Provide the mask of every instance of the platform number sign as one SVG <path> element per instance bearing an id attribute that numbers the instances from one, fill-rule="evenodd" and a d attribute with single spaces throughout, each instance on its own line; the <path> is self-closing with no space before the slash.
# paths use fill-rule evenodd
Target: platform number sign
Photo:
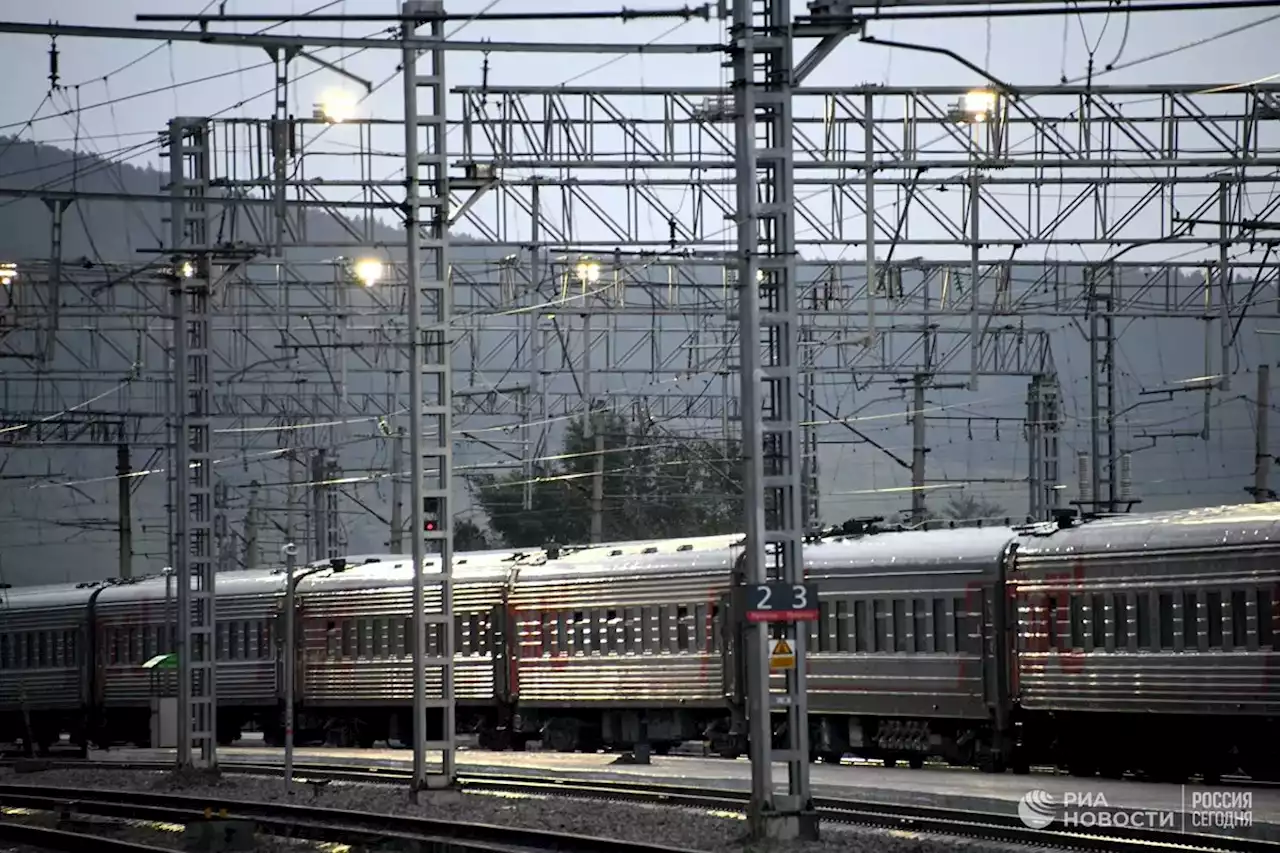
<path id="1" fill-rule="evenodd" d="M 819 617 L 819 609 L 817 587 L 811 584 L 793 584 L 781 582 L 762 584 L 749 584 L 738 588 L 738 611 L 748 623 L 816 621 Z"/>

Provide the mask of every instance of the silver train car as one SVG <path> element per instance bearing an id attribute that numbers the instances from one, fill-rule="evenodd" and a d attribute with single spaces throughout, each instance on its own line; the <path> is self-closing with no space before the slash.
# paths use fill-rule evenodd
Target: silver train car
<path id="1" fill-rule="evenodd" d="M 1077 524 L 1043 526 L 1020 535 L 1009 560 L 1006 584 L 1013 609 L 1011 693 L 1019 752 L 1069 768 L 1074 774 L 1116 776 L 1135 769 L 1159 778 L 1180 778 L 1190 771 L 1211 780 L 1238 770 L 1256 778 L 1274 778 L 1280 765 L 1280 648 L 1280 502 L 1104 518 Z"/>
<path id="2" fill-rule="evenodd" d="M 830 760 L 847 753 L 917 766 L 930 757 L 997 771 L 1053 762 L 1079 774 L 1137 771 L 1162 777 L 1242 771 L 1264 777 L 1280 764 L 1271 733 L 1280 719 L 1276 635 L 1280 630 L 1279 503 L 995 528 L 828 536 L 805 546 L 806 572 L 820 590 L 819 620 L 808 625 L 810 731 L 813 757 Z M 519 552 L 499 551 L 456 555 L 454 611 L 429 625 L 429 655 L 439 651 L 446 622 L 453 623 L 458 726 L 490 748 L 521 748 L 532 739 L 562 751 L 624 748 L 647 741 L 660 753 L 679 741 L 701 738 L 720 756 L 746 751 L 742 648 L 729 593 L 742 572 L 741 536 L 723 536 Z M 10 590 L 0 611 L 0 736 L 49 744 L 60 730 L 101 743 L 148 739 L 148 699 L 158 682 L 140 663 L 171 644 L 164 579 Z M 363 746 L 406 738 L 413 683 L 408 629 L 412 606 L 410 560 L 372 555 L 363 565 L 307 566 L 297 576 L 297 721 L 300 741 Z M 219 741 L 230 742 L 252 723 L 276 743 L 281 734 L 283 571 L 219 576 Z M 443 717 L 432 713 L 427 724 L 439 733 Z"/>

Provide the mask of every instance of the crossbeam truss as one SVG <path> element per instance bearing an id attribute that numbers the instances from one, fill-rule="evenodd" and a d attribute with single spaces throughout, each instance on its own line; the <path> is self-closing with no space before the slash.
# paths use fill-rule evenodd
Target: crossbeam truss
<path id="1" fill-rule="evenodd" d="M 1278 289 L 1273 235 L 1249 222 L 1267 222 L 1280 202 L 1265 195 L 1280 158 L 1276 86 L 1222 90 L 1203 86 L 1022 89 L 981 127 L 956 123 L 961 88 L 794 90 L 797 336 L 807 344 L 799 375 L 827 414 L 805 413 L 806 442 L 843 431 L 849 385 L 928 374 L 936 381 L 1055 375 L 1054 354 L 1083 340 L 1068 321 L 1089 324 L 1102 283 L 1118 330 L 1142 319 L 1194 319 L 1208 342 L 1204 376 L 1231 372 L 1228 351 L 1239 329 Z M 549 454 L 566 416 L 582 413 L 584 368 L 591 366 L 593 396 L 624 412 L 641 408 L 681 429 L 737 431 L 738 272 L 733 243 L 732 92 L 715 88 L 668 91 L 463 87 L 453 89 L 463 105 L 451 124 L 454 230 L 495 244 L 454 241 L 449 268 L 454 296 L 452 375 L 458 472 L 533 469 L 529 459 Z M 215 198 L 208 206 L 225 259 L 209 296 L 211 413 L 215 470 L 226 472 L 230 516 L 247 511 L 247 483 L 256 478 L 264 490 L 260 550 L 279 546 L 287 462 L 280 448 L 330 447 L 346 539 L 378 548 L 385 540 L 392 437 L 407 427 L 408 379 L 401 365 L 407 271 L 385 217 L 402 204 L 395 177 L 377 177 L 373 152 L 401 145 L 399 123 L 290 123 L 291 152 L 327 153 L 321 133 L 336 137 L 352 175 L 316 174 L 309 155 L 294 156 L 279 182 L 272 170 L 271 119 L 214 121 L 208 127 Z M 59 419 L 125 416 L 134 446 L 168 444 L 170 324 L 168 260 L 87 267 L 38 252 L 0 292 L 0 398 L 14 425 L 46 423 L 0 433 L 0 443 L 46 446 L 72 435 L 52 429 Z M 118 195 L 73 193 L 56 185 L 41 191 L 0 187 L 0 195 L 89 205 Z M 386 261 L 384 281 L 369 289 L 354 281 L 348 260 L 368 253 Z M 573 269 L 587 255 L 599 264 L 599 279 L 585 292 Z M 168 211 L 169 196 L 161 192 L 136 201 L 143 216 Z M 169 503 L 143 480 L 136 491 L 140 507 Z M 869 194 L 874 252 L 863 253 Z M 591 334 L 583 336 L 580 309 L 590 301 Z M 824 249 L 841 260 L 815 260 Z"/>

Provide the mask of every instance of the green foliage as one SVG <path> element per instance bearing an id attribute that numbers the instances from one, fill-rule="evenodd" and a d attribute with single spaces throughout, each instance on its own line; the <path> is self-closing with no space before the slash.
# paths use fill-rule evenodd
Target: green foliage
<path id="1" fill-rule="evenodd" d="M 491 549 L 492 545 L 484 530 L 473 521 L 469 519 L 455 517 L 454 521 L 453 540 L 455 551 L 479 551 Z"/>
<path id="2" fill-rule="evenodd" d="M 947 504 L 943 509 L 942 515 L 947 518 L 959 521 L 980 520 L 993 523 L 1004 518 L 1008 514 L 1002 505 L 982 498 L 960 492 L 949 497 Z"/>
<path id="3" fill-rule="evenodd" d="M 603 436 L 603 539 L 613 541 L 733 532 L 741 527 L 741 467 L 738 445 L 702 439 L 690 439 L 664 433 L 648 421 L 631 421 L 613 412 L 599 410 L 594 415 L 598 430 Z M 501 477 L 489 475 L 470 480 L 478 503 L 488 516 L 490 528 L 510 546 L 534 547 L 553 542 L 565 545 L 589 542 L 591 518 L 591 489 L 596 460 L 595 439 L 588 436 L 588 421 L 583 416 L 569 423 L 559 458 L 541 466 L 532 484 L 521 471 Z M 531 493 L 531 510 L 523 509 L 526 487 Z"/>

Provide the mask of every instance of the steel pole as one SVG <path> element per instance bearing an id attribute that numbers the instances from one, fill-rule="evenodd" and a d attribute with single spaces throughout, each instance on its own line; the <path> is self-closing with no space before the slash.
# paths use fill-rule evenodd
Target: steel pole
<path id="1" fill-rule="evenodd" d="M 289 542 L 282 548 L 286 561 L 286 583 L 284 661 L 283 669 L 285 702 L 284 717 L 284 786 L 286 794 L 292 794 L 294 735 L 295 667 L 296 661 L 295 593 L 296 589 L 295 569 L 297 550 L 296 543 Z"/>
<path id="2" fill-rule="evenodd" d="M 413 775 L 410 794 L 415 797 L 419 788 L 425 786 L 426 766 L 426 686 L 423 676 L 426 658 L 425 593 L 424 565 L 425 559 L 423 488 L 423 401 L 421 305 L 422 300 L 419 238 L 421 199 L 418 152 L 417 48 L 406 46 L 403 52 L 406 198 L 405 207 L 407 286 L 407 318 L 409 393 L 410 512 L 412 532 L 410 537 L 413 566 L 412 644 L 413 678 Z"/>

